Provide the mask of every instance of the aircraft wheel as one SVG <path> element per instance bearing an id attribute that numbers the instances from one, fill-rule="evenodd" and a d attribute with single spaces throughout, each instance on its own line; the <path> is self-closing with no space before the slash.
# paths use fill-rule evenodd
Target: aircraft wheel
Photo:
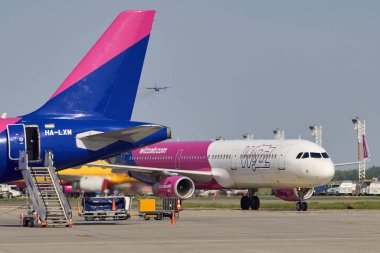
<path id="1" fill-rule="evenodd" d="M 297 211 L 301 211 L 301 202 L 298 201 L 296 204 L 296 209 Z"/>
<path id="2" fill-rule="evenodd" d="M 252 198 L 250 202 L 250 206 L 252 210 L 258 210 L 260 206 L 260 201 L 258 197 L 256 196 L 252 196 Z"/>
<path id="3" fill-rule="evenodd" d="M 28 227 L 28 224 L 29 222 L 27 218 L 23 218 L 23 219 L 22 223 L 23 227 Z"/>
<path id="4" fill-rule="evenodd" d="M 307 211 L 308 206 L 306 202 L 301 202 L 301 210 L 303 211 Z"/>
<path id="5" fill-rule="evenodd" d="M 250 207 L 250 200 L 248 196 L 243 196 L 241 199 L 241 209 L 244 210 L 248 210 Z"/>
<path id="6" fill-rule="evenodd" d="M 28 227 L 34 227 L 34 219 L 30 218 L 32 219 L 29 219 Z"/>

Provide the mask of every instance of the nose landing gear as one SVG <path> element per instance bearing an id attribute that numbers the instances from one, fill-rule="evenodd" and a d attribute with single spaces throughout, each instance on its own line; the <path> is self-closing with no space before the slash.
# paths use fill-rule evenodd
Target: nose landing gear
<path id="1" fill-rule="evenodd" d="M 242 196 L 240 204 L 242 210 L 247 210 L 250 208 L 253 210 L 258 210 L 260 206 L 260 199 L 255 194 L 257 191 L 257 189 L 249 189 L 249 195 L 247 196 Z"/>
<path id="2" fill-rule="evenodd" d="M 309 190 L 310 189 L 306 189 L 298 188 L 297 190 L 297 194 L 299 198 L 299 200 L 296 204 L 296 210 L 299 211 L 307 211 L 308 207 L 307 202 L 304 201 L 304 197 L 305 195 Z"/>

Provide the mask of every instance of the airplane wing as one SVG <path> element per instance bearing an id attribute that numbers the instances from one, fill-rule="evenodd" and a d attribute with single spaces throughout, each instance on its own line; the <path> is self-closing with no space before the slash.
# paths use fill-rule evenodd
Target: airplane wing
<path id="1" fill-rule="evenodd" d="M 370 160 L 370 156 L 369 158 L 368 156 L 363 159 L 364 160 L 353 162 L 337 163 L 334 164 L 335 167 L 346 166 L 359 164 L 364 162 L 368 162 Z"/>
<path id="2" fill-rule="evenodd" d="M 186 176 L 194 180 L 205 182 L 212 180 L 213 175 L 212 171 L 185 170 L 171 169 L 161 168 L 149 167 L 131 166 L 127 165 L 105 164 L 100 164 L 90 163 L 86 166 L 93 166 L 107 168 L 112 168 L 113 173 L 126 173 L 130 171 L 135 172 L 141 172 L 147 174 L 159 175 L 164 176 L 181 175 Z"/>
<path id="3" fill-rule="evenodd" d="M 139 141 L 156 132 L 162 129 L 163 127 L 159 125 L 141 125 L 133 127 L 109 132 L 90 131 L 82 133 L 76 135 L 76 144 L 78 148 L 88 149 L 89 150 L 96 151 L 118 141 L 122 141 L 129 142 L 133 143 Z"/>
<path id="4" fill-rule="evenodd" d="M 354 162 L 340 163 L 335 163 L 334 166 L 337 167 L 346 166 L 359 164 L 363 161 L 356 161 L 358 162 Z"/>
<path id="5" fill-rule="evenodd" d="M 71 175 L 63 174 L 65 175 L 59 174 L 58 173 L 59 179 L 60 179 L 71 183 L 80 181 L 83 176 L 84 175 Z"/>

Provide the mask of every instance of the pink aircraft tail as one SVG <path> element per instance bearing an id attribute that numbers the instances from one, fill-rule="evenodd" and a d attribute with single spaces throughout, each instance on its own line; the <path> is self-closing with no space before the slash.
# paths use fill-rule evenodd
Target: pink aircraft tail
<path id="1" fill-rule="evenodd" d="M 362 136 L 363 153 L 363 158 L 366 159 L 370 158 L 370 155 L 368 147 L 366 141 L 365 135 Z"/>

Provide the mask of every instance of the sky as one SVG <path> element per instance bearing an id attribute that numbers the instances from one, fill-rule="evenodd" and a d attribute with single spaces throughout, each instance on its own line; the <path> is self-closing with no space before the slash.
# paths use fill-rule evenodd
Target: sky
<path id="1" fill-rule="evenodd" d="M 372 158 L 367 167 L 380 164 L 380 137 L 377 131 L 380 127 L 378 100 L 379 96 L 380 64 L 379 1 L 280 1 L 183 1 L 179 0 L 167 1 L 103 1 L 99 0 L 77 1 L 10 1 L 0 0 L 0 112 L 8 112 L 8 117 L 22 115 L 38 108 L 49 98 L 122 9 L 152 9 L 157 10 L 144 65 L 132 120 L 157 123 L 171 127 L 175 140 L 206 140 L 221 136 L 227 139 L 240 139 L 243 133 L 253 133 L 256 139 L 270 139 L 274 137 L 272 131 L 277 128 L 285 130 L 286 138 L 300 138 L 313 140 L 308 127 L 314 124 L 323 125 L 323 145 L 335 162 L 348 162 L 357 160 L 357 137 L 351 119 L 358 116 L 367 122 L 367 140 Z M 171 86 L 168 90 L 157 93 L 149 93 L 144 87 L 154 86 L 156 82 L 160 86 Z"/>

